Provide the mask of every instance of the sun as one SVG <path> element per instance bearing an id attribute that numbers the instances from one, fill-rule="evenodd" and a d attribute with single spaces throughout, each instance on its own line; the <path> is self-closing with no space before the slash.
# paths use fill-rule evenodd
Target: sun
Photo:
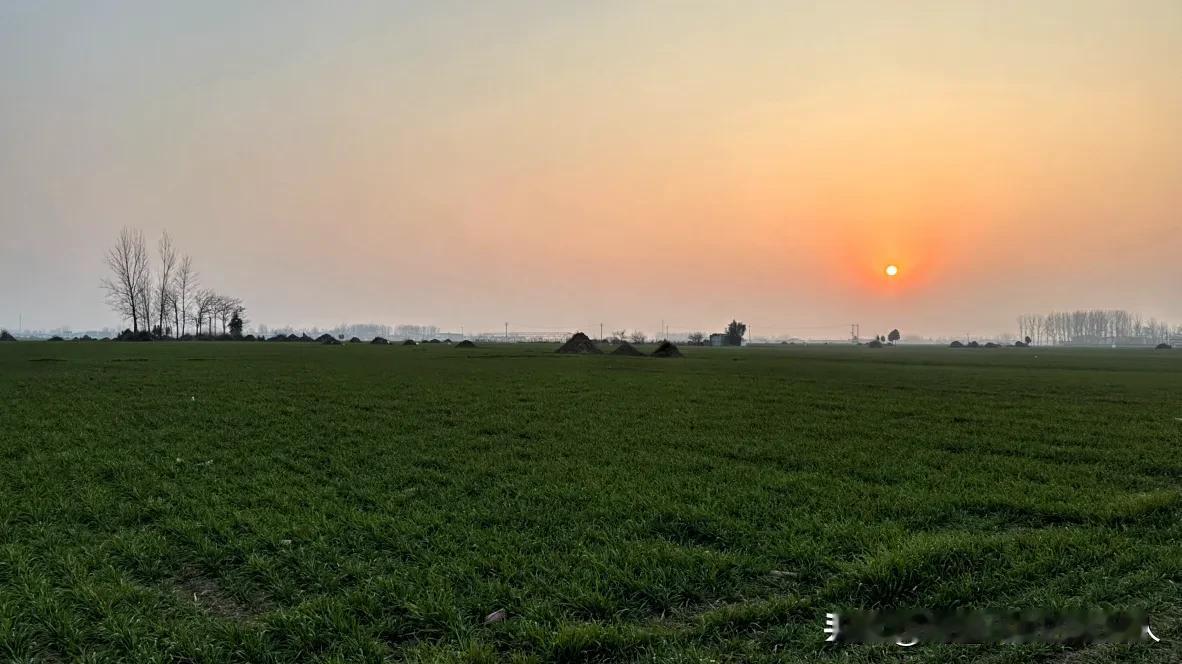
<path id="1" fill-rule="evenodd" d="M 885 274 L 889 277 L 895 277 L 898 273 L 898 268 L 895 264 L 891 264 L 886 266 L 885 270 Z"/>

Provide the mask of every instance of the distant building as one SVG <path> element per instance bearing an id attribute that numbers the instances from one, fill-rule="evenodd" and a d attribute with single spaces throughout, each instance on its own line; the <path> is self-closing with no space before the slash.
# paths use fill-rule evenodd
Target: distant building
<path id="1" fill-rule="evenodd" d="M 726 335 L 722 333 L 712 333 L 709 338 L 709 345 L 717 347 L 736 345 L 729 343 Z M 747 340 L 742 340 L 739 345 L 744 345 Z"/>

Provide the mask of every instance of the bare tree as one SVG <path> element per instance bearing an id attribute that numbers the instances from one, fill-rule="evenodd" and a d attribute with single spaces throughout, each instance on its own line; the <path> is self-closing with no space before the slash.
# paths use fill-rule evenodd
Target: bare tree
<path id="1" fill-rule="evenodd" d="M 158 276 L 158 283 L 155 295 L 158 309 L 158 324 L 164 329 L 168 317 L 169 311 L 173 306 L 175 296 L 173 279 L 177 261 L 176 252 L 168 233 L 164 231 L 158 243 L 158 250 L 160 265 Z M 162 328 L 161 332 L 168 332 Z M 174 328 L 174 334 L 178 334 Z"/>
<path id="2" fill-rule="evenodd" d="M 154 291 L 151 283 L 152 279 L 149 267 L 149 270 L 145 277 L 144 282 L 139 289 L 140 309 L 143 323 L 142 328 L 147 331 L 154 333 Z"/>
<path id="3" fill-rule="evenodd" d="M 705 335 L 701 332 L 693 332 L 688 335 L 688 341 L 693 345 L 700 346 L 704 344 Z"/>
<path id="4" fill-rule="evenodd" d="M 637 344 L 642 344 L 647 342 L 647 338 L 644 332 L 639 330 L 634 330 L 630 335 L 629 339 L 632 343 Z"/>
<path id="5" fill-rule="evenodd" d="M 174 295 L 172 304 L 174 317 L 179 336 L 185 334 L 189 315 L 189 308 L 193 293 L 198 284 L 198 275 L 192 266 L 192 262 L 190 256 L 185 256 L 181 261 L 173 279 L 173 291 Z"/>
<path id="6" fill-rule="evenodd" d="M 115 245 L 107 254 L 106 261 L 113 275 L 104 279 L 101 285 L 107 292 L 107 300 L 112 309 L 125 319 L 131 318 L 133 332 L 138 332 L 142 316 L 146 323 L 150 322 L 143 308 L 145 302 L 144 297 L 150 285 L 150 271 L 149 260 L 142 232 L 124 227 L 121 231 Z"/>
<path id="7" fill-rule="evenodd" d="M 219 296 L 217 307 L 217 313 L 221 326 L 221 334 L 229 333 L 230 323 L 234 316 L 235 312 L 239 310 L 241 306 L 240 301 L 236 298 L 225 296 Z"/>
<path id="8" fill-rule="evenodd" d="M 195 325 L 197 334 L 199 337 L 202 333 L 203 324 L 209 323 L 211 332 L 212 328 L 213 311 L 218 295 L 207 289 L 200 289 L 193 296 L 193 308 L 192 319 Z"/>

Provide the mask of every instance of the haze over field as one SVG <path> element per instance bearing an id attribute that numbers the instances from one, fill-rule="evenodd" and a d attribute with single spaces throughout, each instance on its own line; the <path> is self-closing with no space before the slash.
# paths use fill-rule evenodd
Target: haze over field
<path id="1" fill-rule="evenodd" d="M 618 2 L 574 3 L 153 3 L 145 2 L 3 3 L 0 16 L 0 327 L 114 326 L 98 286 L 105 252 L 122 226 L 140 227 L 152 241 L 166 228 L 212 286 L 230 288 L 249 304 L 252 321 L 329 326 L 343 321 L 426 322 L 449 330 L 572 325 L 713 330 L 737 315 L 761 333 L 840 334 L 855 320 L 867 334 L 896 328 L 933 335 L 1013 330 L 1017 314 L 1076 308 L 1120 308 L 1182 322 L 1182 4 L 1175 2 L 867 2 L 820 3 Z"/>

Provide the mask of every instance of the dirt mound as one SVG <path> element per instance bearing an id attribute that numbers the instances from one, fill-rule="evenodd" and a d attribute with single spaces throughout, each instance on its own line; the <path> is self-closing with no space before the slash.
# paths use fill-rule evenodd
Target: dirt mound
<path id="1" fill-rule="evenodd" d="M 666 340 L 659 344 L 652 354 L 653 357 L 672 358 L 679 358 L 683 356 L 676 345 Z"/>
<path id="2" fill-rule="evenodd" d="M 407 346 L 413 346 L 417 345 L 417 342 L 412 339 L 406 339 L 402 344 L 402 345 Z"/>
<path id="3" fill-rule="evenodd" d="M 449 338 L 448 338 L 444 340 L 443 343 L 447 344 L 451 344 L 454 342 Z"/>
<path id="4" fill-rule="evenodd" d="M 389 341 L 381 336 L 373 338 L 370 343 L 376 345 L 388 345 Z"/>
<path id="5" fill-rule="evenodd" d="M 362 343 L 362 341 L 357 336 L 353 337 L 349 340 L 349 343 L 353 344 Z"/>
<path id="6" fill-rule="evenodd" d="M 951 342 L 950 347 L 953 348 L 962 348 L 964 347 L 964 343 L 963 343 L 958 340 Z"/>
<path id="7" fill-rule="evenodd" d="M 323 335 L 318 339 L 318 343 L 325 345 L 342 345 L 341 341 L 330 335 Z"/>
<path id="8" fill-rule="evenodd" d="M 436 344 L 443 343 L 438 339 L 434 338 L 425 343 Z"/>
<path id="9" fill-rule="evenodd" d="M 621 341 L 617 347 L 610 353 L 611 355 L 632 356 L 644 356 L 644 353 L 639 350 L 629 343 L 625 341 Z"/>
<path id="10" fill-rule="evenodd" d="M 1155 348 L 1158 350 L 1170 350 L 1173 348 L 1170 344 L 1166 343 L 1159 343 Z"/>
<path id="11" fill-rule="evenodd" d="M 454 346 L 457 348 L 475 348 L 477 347 L 472 341 L 468 340 L 464 340 Z"/>
<path id="12" fill-rule="evenodd" d="M 883 343 L 876 339 L 867 343 L 866 346 L 869 348 L 883 348 Z"/>
<path id="13" fill-rule="evenodd" d="M 556 350 L 557 353 L 572 354 L 602 354 L 601 350 L 595 346 L 591 339 L 581 332 L 576 332 L 571 338 Z"/>
<path id="14" fill-rule="evenodd" d="M 0 342 L 13 342 L 18 341 L 6 330 L 0 330 Z"/>
<path id="15" fill-rule="evenodd" d="M 993 342 L 987 342 L 985 345 L 986 348 L 997 348 L 1001 346 L 997 343 Z"/>

